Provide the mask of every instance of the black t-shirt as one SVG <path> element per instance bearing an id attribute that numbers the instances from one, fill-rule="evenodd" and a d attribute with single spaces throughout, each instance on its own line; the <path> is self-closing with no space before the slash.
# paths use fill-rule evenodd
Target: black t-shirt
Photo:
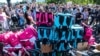
<path id="1" fill-rule="evenodd" d="M 91 8 L 88 8 L 89 14 L 90 16 L 91 12 Z"/>
<path id="2" fill-rule="evenodd" d="M 76 12 L 76 18 L 81 18 L 82 13 L 78 12 L 77 14 Z"/>
<path id="3" fill-rule="evenodd" d="M 82 13 L 78 12 L 80 13 L 76 13 L 76 19 L 75 23 L 77 24 L 81 24 L 82 18 L 81 17 Z"/>
<path id="4" fill-rule="evenodd" d="M 99 10 L 93 9 L 91 11 L 91 16 L 93 17 L 97 17 L 98 11 Z"/>

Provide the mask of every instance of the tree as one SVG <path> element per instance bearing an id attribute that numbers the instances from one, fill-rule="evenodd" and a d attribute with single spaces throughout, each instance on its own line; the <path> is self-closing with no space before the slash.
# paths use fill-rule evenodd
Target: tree
<path id="1" fill-rule="evenodd" d="M 46 0 L 47 3 L 63 3 L 67 0 Z"/>
<path id="2" fill-rule="evenodd" d="M 100 4 L 100 0 L 46 0 L 47 3 L 65 3 L 69 1 L 71 1 L 75 4 L 87 5 L 88 4 Z"/>
<path id="3" fill-rule="evenodd" d="M 100 6 L 100 0 L 93 0 L 95 4 L 99 4 Z"/>

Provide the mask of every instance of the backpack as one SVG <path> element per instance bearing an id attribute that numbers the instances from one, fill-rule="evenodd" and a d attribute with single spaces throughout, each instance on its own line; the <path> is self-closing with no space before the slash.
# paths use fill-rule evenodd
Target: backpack
<path id="1" fill-rule="evenodd" d="M 36 12 L 36 18 L 37 26 L 52 26 L 53 24 L 53 20 L 54 22 L 53 18 L 53 14 L 50 12 L 46 13 L 48 12 Z"/>
<path id="2" fill-rule="evenodd" d="M 40 26 L 47 26 L 48 24 L 47 14 L 48 15 L 46 12 L 42 12 L 40 20 L 41 21 Z"/>

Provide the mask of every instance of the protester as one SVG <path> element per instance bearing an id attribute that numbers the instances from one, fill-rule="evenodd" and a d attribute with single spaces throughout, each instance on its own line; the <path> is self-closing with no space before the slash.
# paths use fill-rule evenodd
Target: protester
<path id="1" fill-rule="evenodd" d="M 79 9 L 77 9 L 78 11 L 76 14 L 76 22 L 75 20 L 76 24 L 79 24 L 79 26 L 82 22 L 83 16 Z"/>
<path id="2" fill-rule="evenodd" d="M 35 35 L 38 33 L 35 31 L 36 29 L 35 27 L 37 27 L 37 26 L 34 27 L 34 25 L 37 25 L 36 22 L 37 19 L 36 19 L 36 12 L 50 12 L 51 13 L 52 12 L 55 15 L 55 13 L 64 13 L 64 14 L 67 14 L 68 13 L 68 14 L 72 14 L 72 16 L 74 16 L 74 19 L 75 19 L 75 24 L 81 25 L 84 28 L 84 35 L 83 35 L 83 38 L 86 34 L 88 30 L 87 28 L 91 28 L 92 29 L 92 27 L 90 27 L 92 24 L 99 23 L 100 24 L 100 6 L 89 7 L 90 6 L 74 5 L 72 4 L 72 5 L 68 5 L 68 4 L 54 4 L 54 3 L 50 3 L 50 4 L 36 4 L 37 3 L 27 4 L 27 3 L 26 4 L 16 4 L 16 5 L 12 5 L 10 9 L 7 7 L 7 5 L 4 6 L 0 8 L 0 23 L 2 25 L 2 29 L 6 31 L 7 30 L 10 29 L 10 25 L 12 25 L 13 24 L 14 27 L 17 28 L 17 27 L 20 27 L 21 29 L 24 29 L 24 30 L 20 30 L 20 31 L 18 31 L 18 33 L 15 33 L 18 34 L 17 36 L 18 38 L 15 38 L 15 36 L 12 37 L 12 38 L 9 39 L 10 42 L 13 43 L 12 45 L 15 44 L 15 42 L 13 43 L 13 41 L 10 40 L 14 38 L 16 40 L 16 42 L 18 42 L 18 44 L 20 44 L 20 46 L 23 47 L 19 50 L 19 52 L 20 53 L 19 56 L 23 55 L 24 52 L 28 54 L 28 56 L 30 56 L 27 50 L 27 48 L 29 50 L 29 49 L 33 49 L 31 47 L 33 47 L 34 43 L 30 43 L 30 42 L 34 42 L 36 40 L 36 36 Z M 98 36 L 95 37 L 93 35 L 91 35 L 92 37 L 95 38 L 96 42 L 99 43 L 100 42 L 100 38 L 99 38 L 100 37 L 100 30 L 98 29 L 98 32 L 99 32 Z M 27 31 L 29 31 L 29 30 L 26 31 L 26 29 L 27 27 L 29 27 L 29 26 L 33 26 L 33 28 L 30 30 L 30 32 L 27 32 Z M 50 20 L 47 21 L 46 23 L 47 23 L 46 25 L 49 24 L 47 22 L 50 21 L 50 22 L 54 20 L 51 20 L 51 18 L 54 17 L 52 15 L 47 16 L 50 18 Z M 21 39 L 18 39 L 21 38 L 25 40 L 23 42 L 26 42 L 26 43 L 23 43 L 23 45 L 20 42 L 19 40 L 21 40 Z M 13 54 L 13 55 L 16 55 L 14 51 L 10 53 L 8 52 L 8 54 L 11 54 L 12 55 Z M 88 23 L 88 19 L 89 19 L 89 17 L 91 17 L 91 22 L 90 23 Z M 31 31 L 33 30 L 33 32 L 32 31 L 33 34 L 32 37 L 28 37 L 31 36 L 30 34 Z M 22 34 L 22 37 L 19 37 L 19 35 L 21 35 Z M 28 39 L 30 42 L 25 41 Z M 6 34 L 3 35 L 7 35 L 8 32 L 6 32 Z M 29 44 L 27 44 L 27 43 L 30 43 L 30 47 Z M 9 22 L 13 22 L 9 24 Z M 19 32 L 23 32 L 23 34 Z M 24 26 L 27 26 L 26 28 Z M 10 19 L 10 21 L 8 21 Z M 46 21 L 45 19 L 44 21 Z M 43 22 L 44 24 L 45 22 Z M 13 27 L 11 27 L 12 29 Z M 24 32 L 25 30 L 26 32 Z M 14 47 L 16 47 L 16 45 Z M 12 46 L 10 46 L 11 48 Z M 13 33 L 14 34 L 15 32 Z M 27 36 L 27 39 L 26 36 Z M 90 35 L 89 38 L 90 38 Z M 45 17 L 43 16 L 43 17 Z M 94 22 L 96 22 L 94 23 Z M 91 34 L 93 34 L 91 33 Z M 87 41 L 88 42 L 88 40 Z M 7 51 L 9 51 L 7 50 Z M 23 51 L 23 50 L 25 50 Z M 17 26 L 16 25 L 17 25 Z M 16 26 L 16 27 L 15 27 Z M 92 31 L 91 31 L 92 32 Z M 35 32 L 35 33 L 34 33 Z M 18 33 L 19 33 L 19 34 Z M 9 34 L 8 34 L 9 35 Z M 29 34 L 29 35 L 28 34 Z M 34 36 L 33 35 L 34 35 Z M 35 37 L 34 37 L 35 36 Z M 25 38 L 24 37 L 25 37 Z M 34 40 L 35 39 L 35 40 Z M 9 44 L 10 45 L 10 44 Z M 11 50 L 12 51 L 12 50 Z M 18 55 L 18 54 L 17 55 Z"/>
<path id="3" fill-rule="evenodd" d="M 83 11 L 83 18 L 84 20 L 88 20 L 89 14 L 88 9 L 86 7 Z"/>
<path id="4" fill-rule="evenodd" d="M 25 12 L 26 24 L 30 25 L 31 24 L 36 24 L 36 23 L 35 20 L 34 22 L 31 12 L 32 14 L 31 9 L 28 5 L 27 7 L 27 11 Z"/>
<path id="5" fill-rule="evenodd" d="M 2 26 L 2 29 L 6 30 L 10 28 L 9 27 L 7 23 L 7 19 L 10 18 L 5 14 L 7 13 L 3 12 L 3 8 L 1 6 L 0 11 L 0 22 Z"/>

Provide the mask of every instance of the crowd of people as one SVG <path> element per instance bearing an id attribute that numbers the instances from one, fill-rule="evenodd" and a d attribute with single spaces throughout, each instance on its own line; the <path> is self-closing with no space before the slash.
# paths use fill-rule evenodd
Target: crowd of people
<path id="1" fill-rule="evenodd" d="M 99 31 L 100 19 L 100 6 L 98 5 L 90 5 L 92 6 L 87 5 L 83 6 L 85 5 L 80 5 L 74 4 L 76 5 L 68 4 L 70 5 L 66 4 L 57 4 L 52 3 L 48 4 L 37 4 L 36 7 L 36 12 L 52 12 L 53 14 L 60 13 L 67 13 L 72 14 L 75 19 L 75 24 L 77 24 L 81 25 L 85 28 L 89 27 L 94 29 L 94 31 L 93 36 L 96 37 L 98 35 Z M 96 28 L 96 29 L 93 28 L 97 27 Z M 97 31 L 98 33 L 96 33 Z M 94 36 L 95 34 L 96 36 Z"/>
<path id="2" fill-rule="evenodd" d="M 35 5 L 33 4 L 28 4 L 30 5 L 24 4 L 25 5 L 21 4 L 16 4 L 18 5 L 15 5 L 9 8 L 7 5 L 5 5 L 0 8 L 0 12 L 1 12 L 0 16 L 3 16 L 3 18 L 1 18 L 1 21 L 5 22 L 1 24 L 3 24 L 3 28 L 7 30 L 8 29 L 9 29 L 13 22 L 13 24 L 16 24 L 16 21 L 19 27 L 23 27 L 25 24 L 30 25 L 32 22 L 32 24 L 36 24 L 35 20 L 34 22 L 35 18 L 34 20 L 35 16 L 34 17 L 35 13 Z M 4 19 L 5 17 L 5 21 Z M 8 25 L 9 24 L 11 25 Z"/>
<path id="3" fill-rule="evenodd" d="M 27 56 L 30 56 L 30 54 L 26 51 L 30 49 L 31 47 L 33 50 L 34 46 L 33 48 L 34 44 L 33 41 L 35 41 L 36 36 L 35 38 L 36 35 L 37 35 L 37 32 L 35 28 L 32 27 L 35 25 L 36 25 L 35 14 L 36 10 L 35 12 L 35 4 L 17 4 L 15 5 L 11 5 L 13 6 L 9 7 L 6 5 L 2 5 L 4 6 L 0 7 L 0 25 L 1 29 L 0 27 L 1 31 L 0 40 L 1 40 L 0 43 L 1 41 L 0 45 L 1 43 L 0 48 L 1 46 L 0 51 L 1 52 L 0 56 L 9 56 L 7 55 L 12 56 L 26 56 L 22 53 L 27 53 Z M 30 39 L 32 40 L 28 40 L 31 38 L 26 38 L 26 40 L 23 36 L 27 37 L 25 36 L 28 35 L 29 32 L 30 31 L 31 31 L 32 35 L 29 34 L 34 40 Z M 27 48 L 23 48 L 25 43 L 25 45 L 28 44 L 32 45 L 29 47 L 29 45 L 27 45 Z M 17 55 L 15 49 L 18 50 L 18 54 Z M 21 34 L 20 37 L 22 36 L 22 38 L 19 38 L 19 34 Z M 21 44 L 21 42 L 25 42 L 24 41 L 26 42 L 23 44 Z M 14 29 L 12 28 L 16 28 L 19 27 L 18 29 Z M 36 33 L 36 34 L 35 36 L 34 33 Z M 27 31 L 26 33 L 24 32 Z M 28 29 L 30 28 L 30 30 Z M 28 47 L 29 49 L 27 49 Z M 23 30 L 20 30 L 21 29 Z M 14 41 L 16 42 L 13 42 Z M 12 46 L 13 45 L 15 46 Z M 23 52 L 24 51 L 26 52 Z"/>
<path id="4" fill-rule="evenodd" d="M 94 5 L 96 6 L 90 6 L 86 5 L 88 6 L 74 5 L 60 4 L 56 4 L 52 3 L 47 5 L 45 4 L 38 4 L 32 3 L 34 4 L 19 4 L 12 6 L 9 10 L 9 6 L 8 8 L 7 5 L 2 6 L 0 9 L 1 15 L 2 13 L 4 17 L 4 15 L 7 17 L 5 17 L 9 22 L 9 19 L 13 19 L 11 20 L 15 21 L 17 20 L 14 20 L 14 17 L 18 18 L 18 22 L 19 26 L 26 24 L 29 25 L 32 23 L 32 24 L 36 25 L 36 12 L 51 12 L 55 14 L 56 13 L 68 13 L 72 14 L 75 18 L 76 25 L 77 24 L 81 24 L 82 21 L 88 21 L 88 25 L 92 25 L 98 23 L 99 23 L 100 19 L 99 21 L 100 15 L 100 11 L 99 13 L 100 9 L 99 4 L 98 6 Z M 5 24 L 4 28 L 9 28 L 7 24 L 8 22 L 7 23 L 5 19 L 4 23 L 5 21 L 4 25 Z M 92 20 L 89 20 L 90 19 Z"/>
<path id="5" fill-rule="evenodd" d="M 48 4 L 39 4 L 33 3 L 31 4 L 17 4 L 10 7 L 9 7 L 6 5 L 5 5 L 1 7 L 0 8 L 0 23 L 2 27 L 2 28 L 5 32 L 6 29 L 6 31 L 12 28 L 16 25 L 16 27 L 21 27 L 23 30 L 26 26 L 31 25 L 35 27 L 34 29 L 36 29 L 36 24 L 37 26 L 36 21 L 36 12 L 52 12 L 53 14 L 60 13 L 68 13 L 72 14 L 75 19 L 75 23 L 81 25 L 85 28 L 89 27 L 93 28 L 96 24 L 96 31 L 94 31 L 99 33 L 95 36 L 95 34 L 92 35 L 94 36 L 97 43 L 100 43 L 100 28 L 99 30 L 100 26 L 100 7 L 99 5 L 95 6 L 97 5 L 90 6 L 86 5 L 88 6 L 76 5 L 60 4 L 56 4 L 52 3 Z"/>

